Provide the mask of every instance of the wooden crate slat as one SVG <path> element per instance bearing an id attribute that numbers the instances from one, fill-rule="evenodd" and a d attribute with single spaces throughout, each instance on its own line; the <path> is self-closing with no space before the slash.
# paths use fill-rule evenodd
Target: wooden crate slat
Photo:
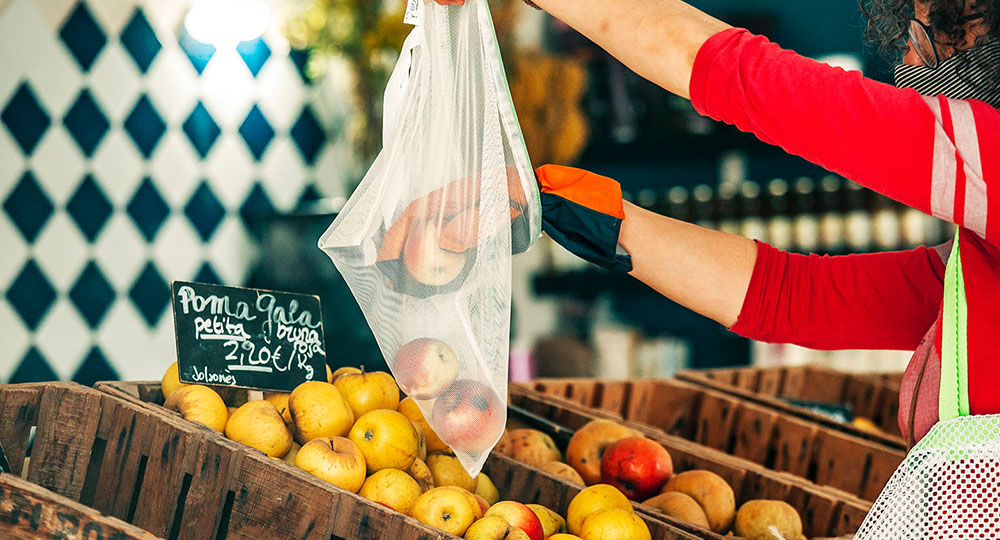
<path id="1" fill-rule="evenodd" d="M 150 438 L 149 452 L 143 478 L 139 479 L 142 483 L 138 493 L 134 514 L 130 521 L 140 527 L 162 536 L 168 536 L 172 524 L 184 483 L 185 472 L 191 468 L 189 462 L 192 458 L 189 452 L 189 443 L 191 439 L 191 431 L 181 429 L 177 426 L 164 421 L 154 425 Z"/>
<path id="2" fill-rule="evenodd" d="M 775 443 L 774 438 L 775 428 L 779 415 L 775 411 L 762 407 L 750 404 L 744 404 L 736 410 L 736 418 L 733 425 L 733 445 L 729 450 L 733 455 L 745 458 L 756 463 L 767 464 Z"/>
<path id="3" fill-rule="evenodd" d="M 677 385 L 667 390 L 657 380 L 641 380 L 632 384 L 632 398 L 625 408 L 623 416 L 627 419 L 656 427 L 667 433 L 687 438 L 694 437 L 697 425 L 694 413 L 701 405 L 701 394 L 696 387 L 685 385 Z M 646 404 L 657 404 L 653 407 Z"/>
<path id="4" fill-rule="evenodd" d="M 31 429 L 37 422 L 38 408 L 42 386 L 33 385 L 0 385 L 0 418 L 3 422 L 0 426 L 0 441 L 14 474 L 21 475 L 27 450 Z"/>
<path id="5" fill-rule="evenodd" d="M 102 404 L 103 410 L 98 435 L 104 441 L 104 454 L 93 498 L 90 505 L 103 512 L 121 519 L 128 519 L 134 497 L 137 497 L 136 484 L 139 477 L 140 467 L 144 467 L 149 451 L 150 440 L 155 427 L 155 422 L 134 407 L 127 407 L 122 403 L 106 397 Z"/>
<path id="6" fill-rule="evenodd" d="M 806 478 L 815 479 L 815 474 L 810 472 L 814 449 L 813 442 L 816 438 L 818 427 L 806 421 L 791 416 L 779 415 L 775 418 L 775 438 L 773 443 L 775 450 L 771 460 L 767 465 L 778 471 L 785 471 Z"/>
<path id="7" fill-rule="evenodd" d="M 776 397 L 779 393 L 787 370 L 781 369 L 760 370 L 759 383 L 756 391 L 762 395 Z"/>
<path id="8" fill-rule="evenodd" d="M 340 491 L 305 473 L 300 474 L 281 467 L 262 454 L 248 454 L 243 457 L 233 489 L 234 493 L 231 515 L 227 525 L 228 539 L 291 538 L 306 540 L 327 540 L 335 533 L 330 522 L 331 508 L 341 497 L 331 497 L 331 490 Z"/>
<path id="9" fill-rule="evenodd" d="M 37 425 L 27 479 L 32 482 L 63 496 L 76 500 L 80 497 L 89 468 L 91 452 L 98 428 L 102 396 L 99 392 L 71 383 L 53 383 L 45 386 L 42 392 L 38 410 Z"/>
<path id="10" fill-rule="evenodd" d="M 737 403 L 725 396 L 719 395 L 706 394 L 702 396 L 700 407 L 695 414 L 696 425 L 695 442 L 723 451 L 728 450 L 729 442 L 736 416 Z"/>
<path id="11" fill-rule="evenodd" d="M 69 539 L 138 540 L 157 540 L 154 535 L 115 518 L 106 516 L 95 510 L 11 474 L 0 474 L 0 538 L 15 540 Z"/>
<path id="12" fill-rule="evenodd" d="M 202 438 L 195 440 L 192 465 L 192 475 L 184 503 L 184 513 L 181 519 L 178 538 L 194 540 L 215 540 L 228 489 L 237 473 L 245 451 L 236 444 L 221 437 L 212 440 Z"/>

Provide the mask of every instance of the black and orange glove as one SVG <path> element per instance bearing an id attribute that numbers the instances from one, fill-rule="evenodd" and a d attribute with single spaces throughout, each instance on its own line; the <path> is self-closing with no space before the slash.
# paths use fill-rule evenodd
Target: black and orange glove
<path id="1" fill-rule="evenodd" d="M 542 229 L 554 240 L 569 251 L 585 260 L 614 271 L 626 273 L 632 270 L 631 257 L 619 246 L 619 236 L 624 216 L 622 193 L 618 181 L 585 170 L 554 165 L 544 165 L 535 170 L 540 187 L 542 210 Z"/>

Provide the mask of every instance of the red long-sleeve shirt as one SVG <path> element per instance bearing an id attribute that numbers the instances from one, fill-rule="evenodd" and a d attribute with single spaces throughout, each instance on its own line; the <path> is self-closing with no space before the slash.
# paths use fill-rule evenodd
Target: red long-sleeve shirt
<path id="1" fill-rule="evenodd" d="M 905 204 L 959 225 L 963 268 L 968 307 L 969 400 L 972 414 L 1000 413 L 1000 248 L 1000 112 L 980 101 L 927 97 L 799 56 L 741 29 L 730 29 L 711 37 L 697 53 L 690 85 L 692 103 L 700 113 L 725 122 Z M 829 257 L 787 254 L 760 242 L 752 279 L 734 332 L 757 340 L 794 343 L 821 349 L 915 349 L 901 391 L 900 426 L 906 432 L 914 380 L 922 365 L 927 365 L 917 400 L 914 433 L 919 440 L 936 420 L 941 341 L 940 324 L 944 268 L 950 245 L 899 252 Z"/>

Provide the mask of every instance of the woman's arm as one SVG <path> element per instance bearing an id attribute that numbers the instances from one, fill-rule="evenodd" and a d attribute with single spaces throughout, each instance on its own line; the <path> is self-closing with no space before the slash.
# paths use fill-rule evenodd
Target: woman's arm
<path id="1" fill-rule="evenodd" d="M 758 249 L 754 242 L 744 237 L 715 231 L 660 215 L 625 202 L 625 218 L 622 222 L 619 242 L 631 257 L 633 269 L 630 274 L 672 300 L 729 328 L 737 321 L 754 269 Z"/>
<path id="2" fill-rule="evenodd" d="M 689 84 L 696 55 L 702 46 L 709 38 L 730 26 L 679 0 L 534 0 L 537 5 L 590 39 L 639 75 L 669 91 L 686 98 L 690 97 Z"/>
<path id="3" fill-rule="evenodd" d="M 907 251 L 829 257 L 829 256 L 790 254 L 760 243 L 757 260 L 738 322 L 731 328 L 733 332 L 760 341 L 796 344 L 818 349 L 881 349 L 914 350 L 937 316 L 943 287 L 944 262 L 949 245 L 932 249 L 923 247 Z"/>

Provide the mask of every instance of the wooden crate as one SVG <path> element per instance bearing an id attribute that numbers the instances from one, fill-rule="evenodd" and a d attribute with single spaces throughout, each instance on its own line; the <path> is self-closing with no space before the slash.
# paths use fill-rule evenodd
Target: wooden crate
<path id="1" fill-rule="evenodd" d="M 498 454 L 492 454 L 484 466 L 484 472 L 494 480 L 504 498 L 521 502 L 542 504 L 564 515 L 570 501 L 583 488 L 568 483 L 553 475 L 529 467 Z M 395 538 L 400 527 L 396 522 L 417 522 L 409 518 L 350 493 L 335 488 L 280 460 L 261 458 L 268 462 L 268 478 L 252 479 L 249 485 L 261 488 L 269 483 L 283 484 L 284 476 L 306 477 L 339 492 L 345 497 L 352 500 L 354 510 L 349 514 L 338 514 L 334 525 L 346 528 L 339 536 L 346 538 Z M 163 396 L 158 382 L 102 382 L 95 385 L 99 390 L 117 399 L 160 415 L 172 416 L 176 422 L 191 423 L 162 408 Z M 723 540 L 722 536 L 664 515 L 653 509 L 636 504 L 637 514 L 648 524 L 653 540 Z M 248 454 L 264 455 L 246 446 L 226 439 L 221 434 L 202 428 L 215 438 L 242 448 Z M 431 528 L 440 537 L 455 538 Z M 346 503 L 340 502 L 341 509 Z"/>
<path id="2" fill-rule="evenodd" d="M 906 450 L 898 424 L 899 395 L 902 373 L 850 373 L 819 366 L 736 368 L 682 371 L 676 375 L 679 379 L 743 398 L 800 418 L 806 419 L 893 448 Z M 855 415 L 869 418 L 882 432 L 874 433 L 787 402 L 782 398 L 849 406 Z"/>
<path id="3" fill-rule="evenodd" d="M 99 539 L 106 540 L 159 540 L 156 536 L 118 519 L 106 516 L 95 510 L 11 474 L 0 474 L 0 538 L 15 540 Z"/>
<path id="4" fill-rule="evenodd" d="M 745 450 L 749 450 L 760 436 L 752 433 L 735 434 L 730 426 L 717 426 L 717 417 L 728 423 L 744 412 L 732 407 L 708 417 L 686 416 L 684 408 L 699 401 L 698 394 L 706 390 L 681 382 L 669 389 L 636 383 L 611 383 L 590 380 L 549 380 L 510 385 L 510 400 L 512 404 L 574 430 L 594 419 L 603 418 L 622 422 L 662 444 L 672 454 L 675 470 L 706 469 L 719 474 L 733 487 L 738 502 L 759 498 L 784 500 L 796 508 L 802 517 L 806 536 L 810 537 L 839 536 L 855 532 L 871 507 L 871 503 L 841 489 L 817 484 L 794 474 L 776 471 L 737 455 L 732 455 L 703 443 L 707 440 L 729 440 L 718 436 L 718 430 L 728 429 Z M 699 433 L 700 437 L 685 437 L 677 434 L 686 430 Z M 856 477 L 860 471 L 836 469 L 840 473 Z M 761 416 L 761 433 L 768 424 Z M 793 448 L 779 448 L 791 455 Z M 648 414 L 634 413 L 647 407 Z"/>

